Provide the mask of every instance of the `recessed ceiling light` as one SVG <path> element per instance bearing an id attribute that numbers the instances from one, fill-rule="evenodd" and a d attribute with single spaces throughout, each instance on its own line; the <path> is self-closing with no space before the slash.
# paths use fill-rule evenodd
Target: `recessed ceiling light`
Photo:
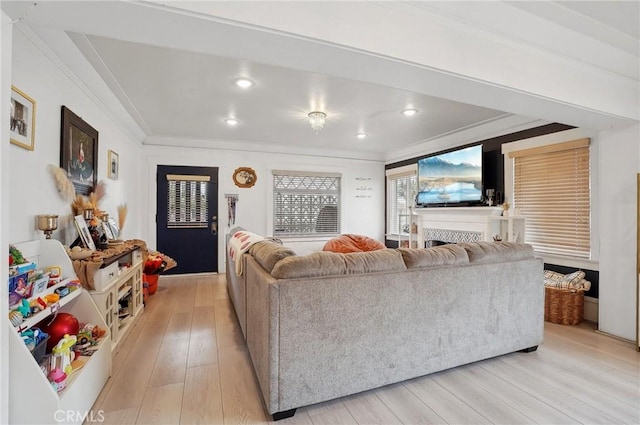
<path id="1" fill-rule="evenodd" d="M 234 126 L 238 124 L 238 120 L 233 118 L 227 118 L 226 120 L 225 118 L 225 123 L 230 126 Z"/>
<path id="2" fill-rule="evenodd" d="M 413 116 L 419 112 L 415 109 L 406 109 L 402 111 L 402 114 L 406 116 Z"/>
<path id="3" fill-rule="evenodd" d="M 367 135 L 366 133 L 359 132 L 361 133 L 357 133 L 356 136 L 359 139 L 364 139 L 368 136 Z"/>
<path id="4" fill-rule="evenodd" d="M 254 82 L 248 79 L 244 78 L 238 78 L 240 79 L 235 80 L 235 84 L 239 87 L 244 88 L 248 88 L 253 86 L 254 84 Z"/>

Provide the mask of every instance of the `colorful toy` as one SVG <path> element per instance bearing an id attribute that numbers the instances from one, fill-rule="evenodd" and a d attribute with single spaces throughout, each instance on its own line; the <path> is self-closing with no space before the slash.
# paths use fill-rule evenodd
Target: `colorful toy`
<path id="1" fill-rule="evenodd" d="M 67 375 L 60 369 L 52 369 L 48 377 L 54 389 L 58 392 L 62 391 L 66 386 L 66 381 Z"/>
<path id="2" fill-rule="evenodd" d="M 68 313 L 60 312 L 56 316 L 50 323 L 40 327 L 44 332 L 48 333 L 50 337 L 47 344 L 47 350 L 51 351 L 65 335 L 76 335 L 79 331 L 79 323 L 76 317 Z"/>
<path id="3" fill-rule="evenodd" d="M 47 304 L 43 298 L 39 297 L 35 299 L 33 299 L 30 303 L 30 308 L 32 313 L 36 313 L 43 310 L 47 307 Z"/>
<path id="4" fill-rule="evenodd" d="M 31 313 L 31 309 L 29 301 L 26 299 L 22 299 L 20 304 L 16 309 L 17 311 L 21 313 L 24 318 L 28 317 Z"/>
<path id="5" fill-rule="evenodd" d="M 51 294 L 47 294 L 45 297 L 44 295 L 44 299 L 48 305 L 53 304 L 54 304 L 59 301 L 60 297 L 58 294 L 53 293 Z"/>
<path id="6" fill-rule="evenodd" d="M 77 338 L 75 335 L 71 336 L 66 333 L 61 340 L 52 348 L 51 363 L 51 368 L 52 370 L 57 368 L 65 372 L 68 376 L 73 370 L 71 363 L 75 356 L 71 348 L 77 343 Z"/>
<path id="7" fill-rule="evenodd" d="M 18 311 L 17 310 L 13 310 L 9 312 L 9 320 L 11 324 L 15 327 L 17 327 L 23 322 L 24 318 L 22 314 Z"/>

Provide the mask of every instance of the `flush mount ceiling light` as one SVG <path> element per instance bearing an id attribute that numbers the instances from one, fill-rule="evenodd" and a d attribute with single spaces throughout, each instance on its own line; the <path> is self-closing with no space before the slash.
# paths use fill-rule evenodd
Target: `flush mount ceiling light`
<path id="1" fill-rule="evenodd" d="M 402 114 L 409 117 L 416 115 L 418 111 L 415 109 L 406 109 L 402 111 Z"/>
<path id="2" fill-rule="evenodd" d="M 236 126 L 238 124 L 238 120 L 233 118 L 227 118 L 226 120 L 225 118 L 225 123 L 230 126 Z"/>
<path id="3" fill-rule="evenodd" d="M 356 136 L 358 139 L 365 139 L 367 136 L 367 134 L 362 132 L 359 133 L 357 133 Z"/>
<path id="4" fill-rule="evenodd" d="M 249 88 L 253 86 L 254 84 L 254 82 L 246 78 L 239 78 L 235 80 L 235 83 L 238 87 L 243 88 Z"/>
<path id="5" fill-rule="evenodd" d="M 325 123 L 326 118 L 326 114 L 323 112 L 317 111 L 313 111 L 308 114 L 310 126 L 317 133 L 322 129 Z"/>

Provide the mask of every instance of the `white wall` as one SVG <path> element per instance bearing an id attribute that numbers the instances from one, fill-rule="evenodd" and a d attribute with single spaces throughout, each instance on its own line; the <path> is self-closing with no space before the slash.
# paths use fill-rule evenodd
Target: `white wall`
<path id="1" fill-rule="evenodd" d="M 0 105 L 8 105 L 10 101 L 10 90 L 12 55 L 12 27 L 9 18 L 4 12 L 0 12 Z M 9 384 L 8 374 L 9 370 L 8 357 L 8 336 L 9 326 L 7 314 L 0 314 L 0 423 L 8 423 L 8 396 Z M 0 158 L 0 194 L 8 193 L 9 185 L 9 141 L 9 114 L 3 112 L 0 116 Z M 8 229 L 9 219 L 10 203 L 3 197 L 0 207 L 0 246 L 7 247 L 9 243 L 8 232 L 4 229 Z M 0 306 L 8 306 L 8 291 L 3 289 L 0 293 Z M 0 261 L 0 276 L 8 276 L 8 264 L 4 261 Z"/>
<path id="2" fill-rule="evenodd" d="M 107 196 L 99 207 L 117 217 L 116 205 L 127 203 L 130 212 L 127 221 L 127 237 L 137 237 L 141 235 L 140 201 L 144 188 L 140 184 L 141 144 L 113 122 L 103 109 L 87 96 L 78 81 L 64 71 L 64 66 L 48 53 L 44 44 L 37 38 L 29 37 L 16 26 L 13 34 L 12 83 L 36 101 L 35 151 L 28 151 L 13 145 L 9 146 L 9 191 L 2 194 L 3 203 L 10 202 L 8 238 L 12 243 L 44 237 L 35 225 L 35 217 L 39 214 L 60 214 L 60 228 L 53 236 L 65 243 L 70 243 L 77 235 L 72 226 L 65 232 L 64 228 L 71 224 L 71 213 L 70 204 L 62 199 L 47 168 L 48 163 L 59 166 L 60 143 L 61 106 L 65 105 L 99 132 L 98 180 L 105 180 L 107 184 Z M 107 179 L 108 150 L 113 150 L 119 154 L 120 164 L 120 175 L 117 181 Z"/>
<path id="3" fill-rule="evenodd" d="M 636 278 L 635 272 L 636 260 L 636 176 L 640 169 L 640 124 L 622 129 L 600 132 L 600 158 L 599 162 L 600 178 L 600 195 L 599 204 L 601 213 L 600 228 L 600 315 L 599 330 L 631 340 L 635 340 Z"/>
<path id="4" fill-rule="evenodd" d="M 156 246 L 155 216 L 156 212 L 156 165 L 175 165 L 219 167 L 219 196 L 218 201 L 219 235 L 224 235 L 229 230 L 226 206 L 225 193 L 239 194 L 235 225 L 263 235 L 272 235 L 272 170 L 294 170 L 328 172 L 337 172 L 342 174 L 342 233 L 355 233 L 367 235 L 381 241 L 384 241 L 384 167 L 382 162 L 350 160 L 295 154 L 283 154 L 194 148 L 190 149 L 154 146 L 145 146 L 144 150 L 146 157 L 146 180 L 142 185 L 148 188 L 146 202 L 143 208 L 147 213 L 146 222 L 148 223 L 144 237 L 151 249 Z M 251 167 L 256 171 L 258 178 L 255 186 L 251 188 L 239 188 L 232 183 L 233 171 L 238 167 Z M 314 238 L 308 238 L 296 243 L 287 240 L 287 245 L 291 246 L 299 253 L 305 253 L 322 246 L 322 242 Z M 219 236 L 219 251 L 218 270 L 224 271 L 224 238 Z M 355 198 L 363 191 L 356 191 L 357 186 L 373 187 L 365 193 L 371 198 Z M 355 180 L 359 177 L 371 178 L 371 180 Z"/>

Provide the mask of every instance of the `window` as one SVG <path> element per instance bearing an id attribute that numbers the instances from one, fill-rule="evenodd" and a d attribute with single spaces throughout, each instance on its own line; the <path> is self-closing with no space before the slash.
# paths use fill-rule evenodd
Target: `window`
<path id="1" fill-rule="evenodd" d="M 417 191 L 417 179 L 415 166 L 409 166 L 396 169 L 387 170 L 387 234 L 399 234 L 400 230 L 400 216 L 412 214 L 410 208 L 414 205 L 414 198 Z M 409 221 L 405 221 L 406 225 L 410 225 Z M 407 229 L 407 234 L 410 230 L 411 229 Z"/>
<path id="2" fill-rule="evenodd" d="M 167 228 L 208 228 L 208 221 L 207 187 L 210 177 L 206 176 L 184 175 L 167 175 L 168 185 Z"/>
<path id="3" fill-rule="evenodd" d="M 582 139 L 569 142 L 512 152 L 508 155 L 514 159 L 514 208 L 518 209 L 520 214 L 526 217 L 526 242 L 531 244 L 537 252 L 581 258 L 590 258 L 590 181 L 589 158 L 589 139 Z"/>
<path id="4" fill-rule="evenodd" d="M 341 178 L 340 174 L 285 171 L 277 171 L 273 170 L 273 212 L 274 235 L 291 236 L 338 234 L 340 227 L 340 208 Z"/>

